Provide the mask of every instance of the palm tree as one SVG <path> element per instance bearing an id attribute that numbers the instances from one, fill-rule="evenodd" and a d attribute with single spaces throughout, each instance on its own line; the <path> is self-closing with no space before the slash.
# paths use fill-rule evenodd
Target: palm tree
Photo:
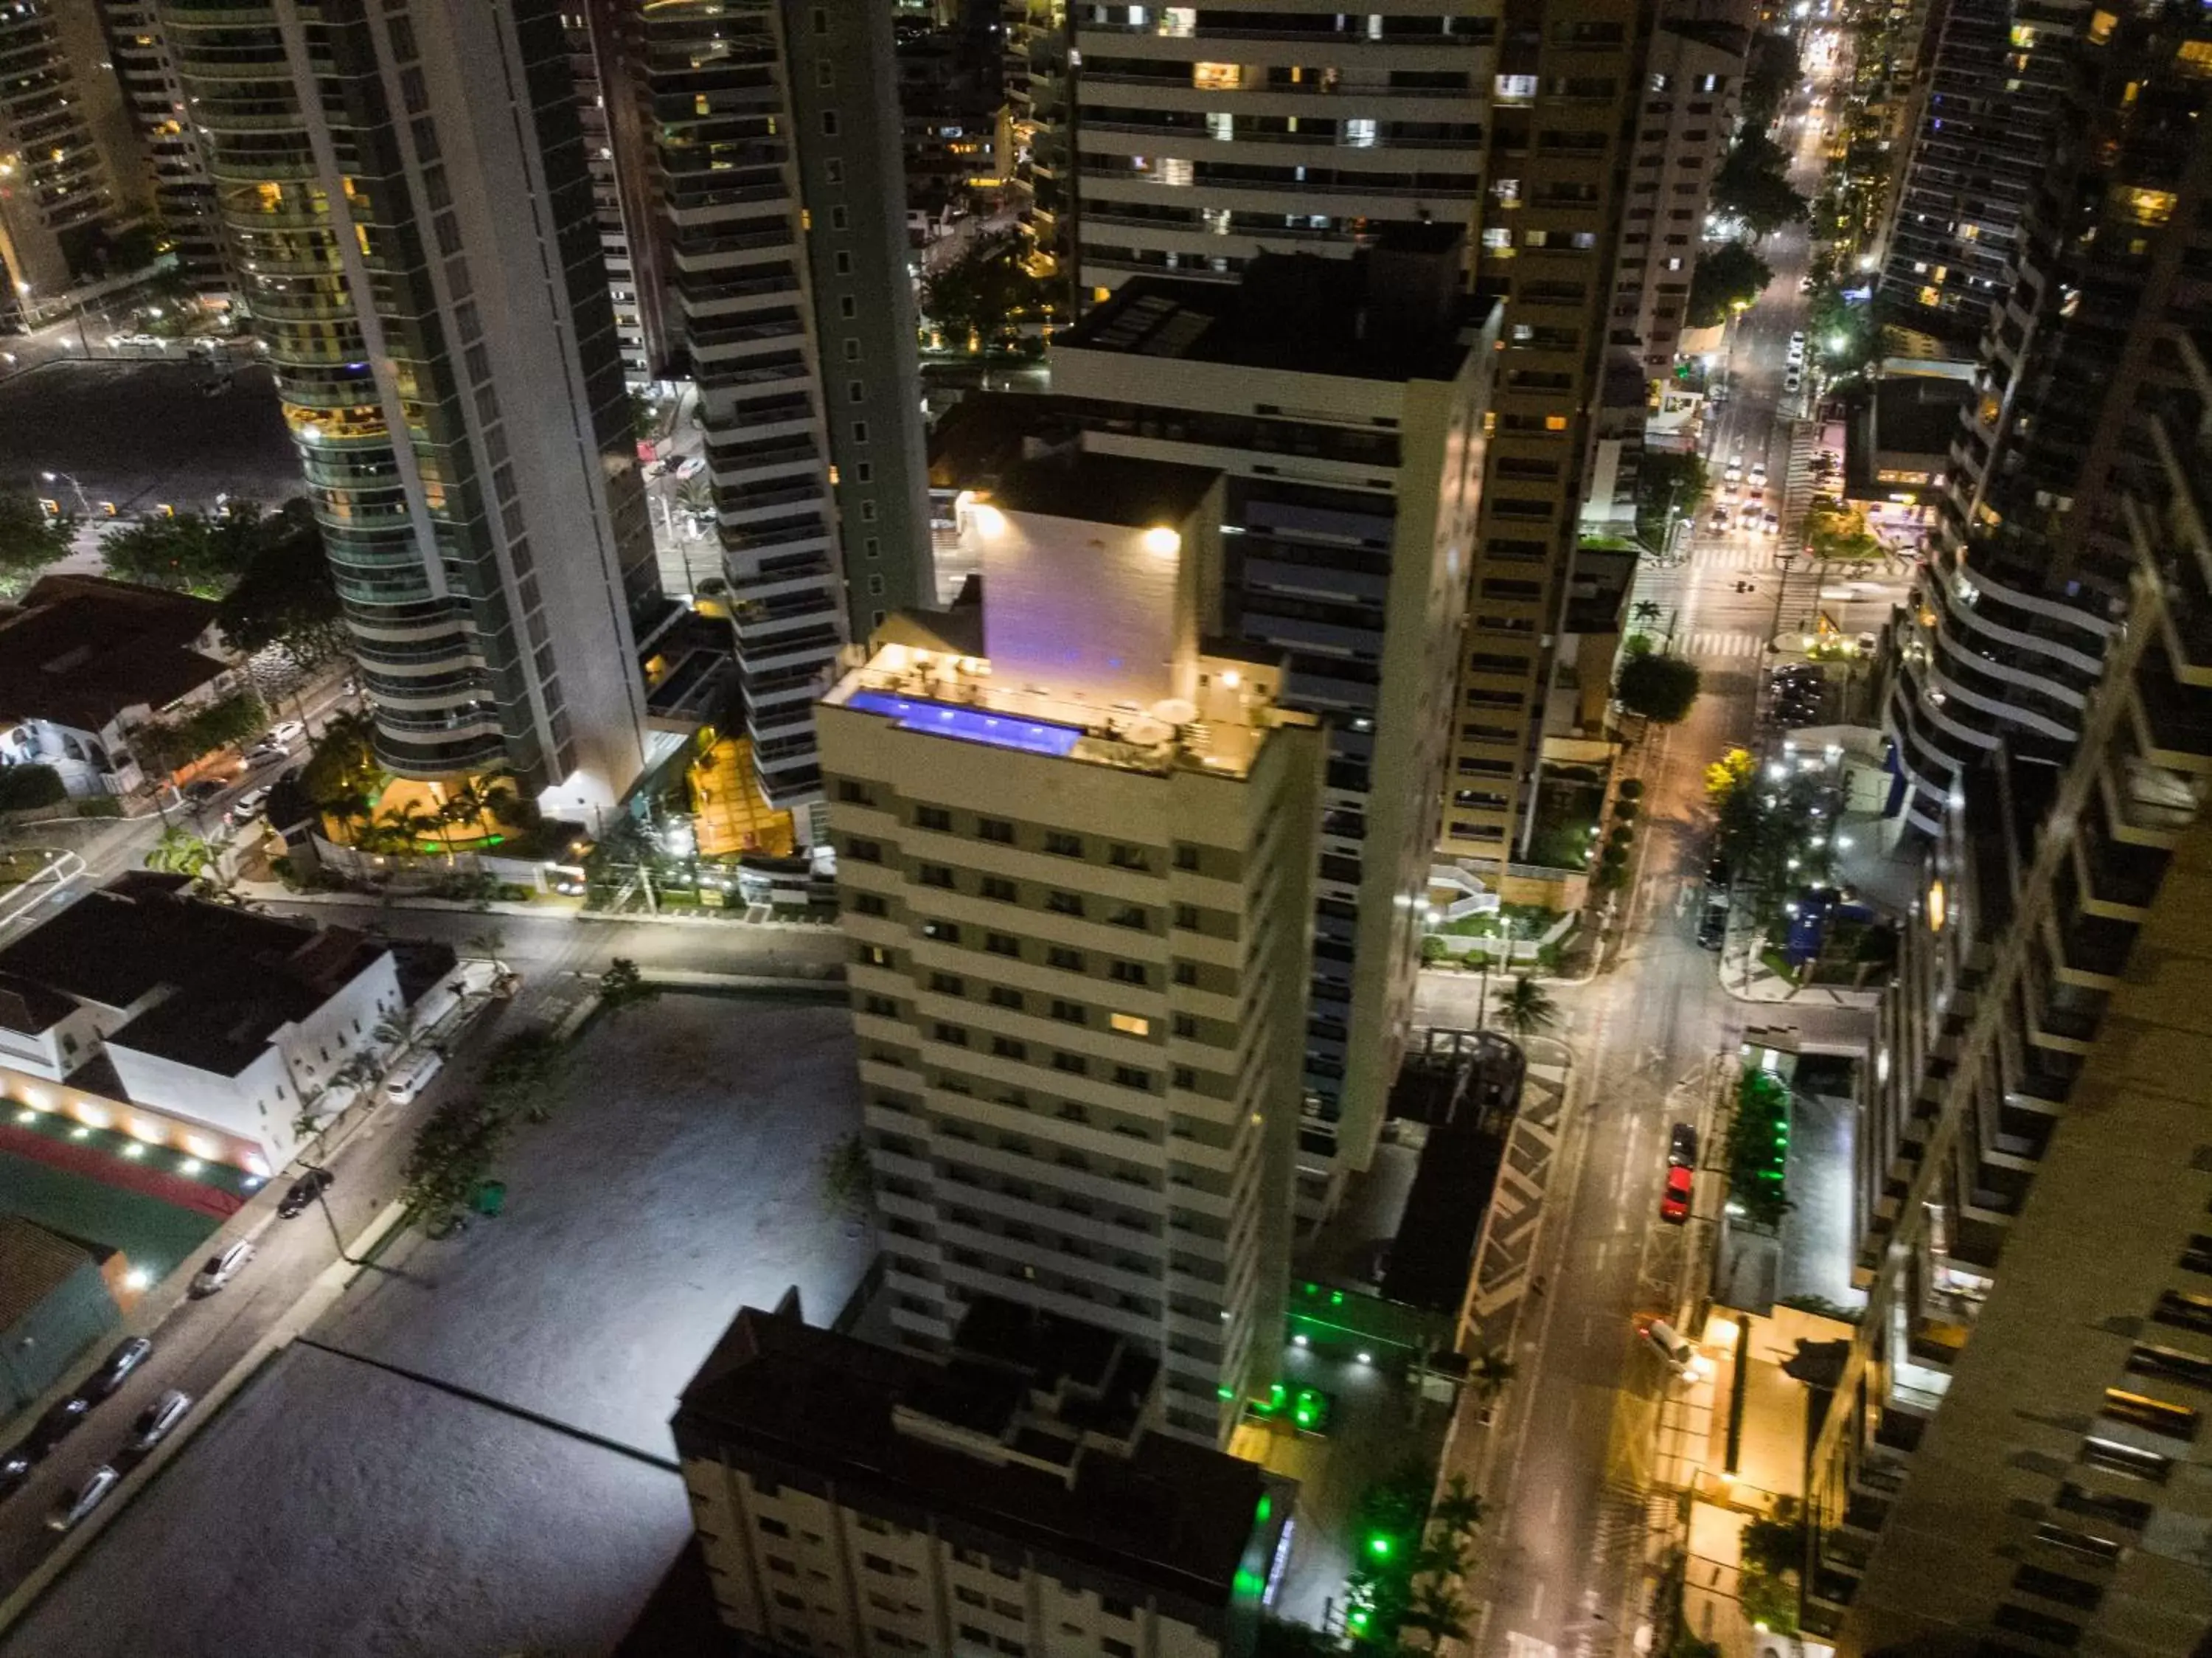
<path id="1" fill-rule="evenodd" d="M 1561 1014 L 1553 998 L 1528 974 L 1517 975 L 1512 984 L 1500 994 L 1498 1007 L 1500 1021 L 1517 1037 L 1523 1038 L 1545 1032 L 1558 1024 Z"/>
<path id="2" fill-rule="evenodd" d="M 1480 1528 L 1485 1517 L 1484 1500 L 1470 1489 L 1465 1475 L 1453 1474 L 1432 1503 L 1428 1518 L 1429 1526 L 1442 1528 L 1447 1535 L 1461 1539 L 1468 1536 Z M 1513 1364 L 1500 1349 L 1490 1349 L 1478 1358 L 1477 1366 L 1488 1362 L 1496 1369 L 1502 1369 L 1504 1379 L 1510 1379 Z"/>
<path id="3" fill-rule="evenodd" d="M 503 976 L 509 971 L 501 956 L 506 942 L 502 934 L 495 928 L 471 937 L 465 942 L 468 948 L 480 954 L 492 965 L 496 973 Z"/>
<path id="4" fill-rule="evenodd" d="M 1642 624 L 1656 623 L 1662 615 L 1662 607 L 1656 601 L 1649 599 L 1637 601 L 1632 611 L 1633 620 Z"/>
<path id="5" fill-rule="evenodd" d="M 683 510 L 696 518 L 711 517 L 715 514 L 717 505 L 714 490 L 711 480 L 704 476 L 696 476 L 680 482 L 675 492 L 676 503 Z"/>
<path id="6" fill-rule="evenodd" d="M 438 814 L 410 802 L 404 802 L 384 814 L 379 821 L 389 831 L 395 842 L 404 843 L 396 850 L 412 851 L 424 839 L 436 833 L 441 826 Z"/>

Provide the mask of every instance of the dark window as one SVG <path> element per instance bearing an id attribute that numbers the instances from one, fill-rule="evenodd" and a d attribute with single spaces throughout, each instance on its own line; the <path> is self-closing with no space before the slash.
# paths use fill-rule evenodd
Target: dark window
<path id="1" fill-rule="evenodd" d="M 2062 1618 L 2005 1603 L 1996 1607 L 1991 1621 L 1997 1629 L 2069 1649 L 2079 1643 L 2081 1633 L 2080 1627 Z"/>
<path id="2" fill-rule="evenodd" d="M 1140 905 L 1122 905 L 1116 907 L 1107 917 L 1110 924 L 1141 930 L 1148 929 L 1148 920 L 1146 910 Z"/>
<path id="3" fill-rule="evenodd" d="M 930 863 L 923 863 L 918 868 L 917 877 L 921 885 L 941 888 L 952 888 L 955 885 L 953 872 L 949 867 Z"/>
<path id="4" fill-rule="evenodd" d="M 2118 1560 L 2122 1546 L 2116 1542 L 2089 1533 L 2046 1521 L 2038 1527 L 2037 1539 L 2043 1544 L 2082 1555 L 2100 1564 L 2110 1564 Z"/>
<path id="5" fill-rule="evenodd" d="M 934 1039 L 952 1045 L 966 1047 L 969 1040 L 968 1032 L 962 1027 L 941 1021 L 933 1023 L 933 1034 Z"/>
<path id="6" fill-rule="evenodd" d="M 1194 930 L 1200 926 L 1198 908 L 1193 905 L 1179 903 L 1174 905 L 1173 915 L 1173 925 L 1180 930 Z"/>
<path id="7" fill-rule="evenodd" d="M 1123 1065 L 1115 1067 L 1114 1080 L 1118 1085 L 1148 1092 L 1152 1090 L 1152 1082 L 1151 1074 L 1139 1068 Z"/>
<path id="8" fill-rule="evenodd" d="M 1047 964 L 1054 968 L 1077 972 L 1085 972 L 1086 967 L 1085 959 L 1082 952 L 1066 947 L 1054 946 L 1048 948 Z"/>
<path id="9" fill-rule="evenodd" d="M 856 862 L 869 863 L 879 863 L 882 860 L 882 849 L 880 844 L 872 839 L 853 838 L 847 841 L 844 856 Z"/>
<path id="10" fill-rule="evenodd" d="M 1178 961 L 1173 965 L 1174 983 L 1179 985 L 1195 986 L 1198 982 L 1198 969 L 1194 963 Z"/>
<path id="11" fill-rule="evenodd" d="M 2016 1570 L 2012 1582 L 2013 1588 L 2081 1609 L 2094 1610 L 2102 1599 L 2103 1588 L 2095 1583 L 2030 1564 L 2024 1564 Z"/>
<path id="12" fill-rule="evenodd" d="M 1083 1057 L 1064 1052 L 1056 1052 L 1054 1057 L 1053 1068 L 1058 1071 L 1076 1075 L 1087 1075 L 1087 1062 Z"/>
<path id="13" fill-rule="evenodd" d="M 1063 891 L 1054 890 L 1048 893 L 1046 908 L 1054 913 L 1079 917 L 1085 913 L 1084 900 L 1080 895 Z"/>
<path id="14" fill-rule="evenodd" d="M 1023 993 L 1009 987 L 994 985 L 988 988 L 988 999 L 992 1005 L 1019 1011 L 1024 1007 L 1024 1000 Z"/>
<path id="15" fill-rule="evenodd" d="M 929 981 L 929 988 L 935 992 L 957 997 L 964 995 L 964 981 L 957 976 L 941 972 L 932 972 Z"/>
<path id="16" fill-rule="evenodd" d="M 1200 850 L 1194 844 L 1177 843 L 1174 848 L 1174 867 L 1179 870 L 1195 871 L 1200 866 Z"/>
<path id="17" fill-rule="evenodd" d="M 998 932 L 987 932 L 984 948 L 988 953 L 1018 959 L 1020 953 L 1019 942 L 1015 937 Z"/>
<path id="18" fill-rule="evenodd" d="M 2162 1293 L 2152 1315 L 2154 1322 L 2204 1334 L 2212 1334 L 2212 1298 L 2189 1292 L 2168 1290 Z"/>
<path id="19" fill-rule="evenodd" d="M 1172 1087 L 1180 1089 L 1195 1089 L 1197 1083 L 1197 1074 L 1193 1068 L 1186 1066 L 1175 1066 L 1172 1072 Z"/>
<path id="20" fill-rule="evenodd" d="M 2060 1511 L 2099 1518 L 2136 1531 L 2147 1526 L 2154 1512 L 2153 1505 L 2142 1500 L 2094 1491 L 2069 1482 L 2061 1485 L 2055 1504 Z"/>
<path id="21" fill-rule="evenodd" d="M 1109 971 L 1111 978 L 1116 981 L 1141 986 L 1147 983 L 1147 974 L 1144 965 L 1133 962 L 1117 960 L 1111 964 Z"/>
<path id="22" fill-rule="evenodd" d="M 1173 1016 L 1172 1033 L 1177 1038 L 1195 1038 L 1198 1033 L 1198 1023 L 1194 1016 L 1186 1014 L 1177 1014 Z"/>
<path id="23" fill-rule="evenodd" d="M 875 917 L 884 917 L 888 911 L 887 902 L 881 895 L 873 893 L 863 893 L 854 895 L 853 904 L 856 913 Z"/>
<path id="24" fill-rule="evenodd" d="M 2092 1436 L 2084 1439 L 2081 1460 L 2092 1466 L 2153 1483 L 2164 1484 L 2169 1477 L 2172 1464 L 2169 1458 L 2115 1442 Z"/>
<path id="25" fill-rule="evenodd" d="M 995 1037 L 993 1041 L 992 1051 L 994 1056 L 1017 1060 L 1027 1060 L 1026 1045 L 1020 1041 L 1003 1037 Z"/>
<path id="26" fill-rule="evenodd" d="M 1001 844 L 1012 844 L 1015 839 L 1014 826 L 1007 820 L 980 817 L 977 823 L 977 836 L 982 840 Z"/>
<path id="27" fill-rule="evenodd" d="M 788 1527 L 782 1521 L 769 1517 L 763 1516 L 757 1519 L 757 1527 L 764 1534 L 778 1537 L 787 1537 L 789 1533 Z"/>
<path id="28" fill-rule="evenodd" d="M 1065 856 L 1081 857 L 1084 852 L 1084 844 L 1079 836 L 1061 832 L 1048 832 L 1044 838 L 1044 849 L 1047 852 Z"/>
<path id="29" fill-rule="evenodd" d="M 921 930 L 925 936 L 941 942 L 955 943 L 959 942 L 960 930 L 957 924 L 940 919 L 931 919 L 924 921 Z"/>
<path id="30" fill-rule="evenodd" d="M 1018 889 L 1016 882 L 1006 878 L 994 876 L 984 876 L 981 883 L 981 895 L 988 899 L 1008 902 L 1014 902 L 1018 900 Z"/>
<path id="31" fill-rule="evenodd" d="M 2163 1345 L 2138 1345 L 2132 1350 L 2126 1368 L 2130 1374 L 2175 1380 L 2199 1388 L 2212 1389 L 2212 1362 Z"/>
<path id="32" fill-rule="evenodd" d="M 1149 870 L 1149 859 L 1142 848 L 1114 843 L 1109 848 L 1109 863 L 1115 867 L 1138 870 Z"/>
<path id="33" fill-rule="evenodd" d="M 1050 1004 L 1050 1016 L 1056 1021 L 1078 1024 L 1087 1024 L 1087 1011 L 1082 1004 L 1054 998 Z"/>
<path id="34" fill-rule="evenodd" d="M 950 831 L 951 827 L 951 814 L 947 809 L 933 807 L 918 807 L 915 814 L 915 821 L 920 827 L 933 831 Z"/>
<path id="35" fill-rule="evenodd" d="M 795 1564 L 769 1554 L 763 1557 L 771 1572 L 778 1575 L 795 1577 L 798 1574 Z"/>

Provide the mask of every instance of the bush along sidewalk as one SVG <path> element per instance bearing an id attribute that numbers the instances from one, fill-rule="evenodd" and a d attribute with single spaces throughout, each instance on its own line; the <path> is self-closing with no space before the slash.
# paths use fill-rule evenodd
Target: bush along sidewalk
<path id="1" fill-rule="evenodd" d="M 1753 1064 L 1746 1067 L 1738 1085 L 1735 1116 L 1729 1135 L 1729 1204 L 1751 1222 L 1770 1229 L 1777 1228 L 1790 1205 L 1787 1194 L 1786 1171 L 1790 1117 L 1789 1086 L 1778 1076 Z"/>

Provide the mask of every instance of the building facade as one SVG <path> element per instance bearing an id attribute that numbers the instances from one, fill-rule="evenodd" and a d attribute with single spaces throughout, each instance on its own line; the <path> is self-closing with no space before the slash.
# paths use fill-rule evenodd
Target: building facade
<path id="1" fill-rule="evenodd" d="M 1095 1653 L 1111 1658 L 1209 1658 L 1249 1652 L 1268 1564 L 1290 1519 L 1293 1488 L 1246 1461 L 1159 1434 L 1158 1361 L 1110 1331 L 1000 1300 L 981 1299 L 965 1314 L 942 1360 L 888 1349 L 802 1324 L 794 1312 L 744 1311 L 685 1391 L 672 1427 L 720 1614 L 727 1626 L 780 1649 L 822 1654 Z"/>
<path id="2" fill-rule="evenodd" d="M 927 475 L 920 431 L 915 314 L 908 276 L 895 72 L 888 9 L 684 0 L 653 7 L 645 18 L 646 66 L 658 147 L 658 195 L 671 280 L 669 338 L 697 390 L 758 782 L 772 805 L 798 813 L 802 840 L 814 839 L 810 809 L 822 796 L 811 705 L 848 638 L 895 607 L 931 598 Z"/>
<path id="3" fill-rule="evenodd" d="M 1486 173 L 1473 216 L 1471 285 L 1479 300 L 1504 304 L 1500 362 L 1438 851 L 1494 883 L 1526 843 L 1545 734 L 1597 735 L 1603 723 L 1630 569 L 1620 555 L 1582 549 L 1578 526 L 1591 470 L 1634 111 L 1643 77 L 1649 19 L 1627 0 L 1582 0 L 1566 8 L 1514 0 L 1501 8 Z M 1694 255 L 1703 224 L 1699 204 L 1656 206 L 1647 232 L 1662 258 Z"/>
<path id="4" fill-rule="evenodd" d="M 1934 38 L 1909 155 L 1899 190 L 1877 298 L 1893 319 L 1955 342 L 1973 343 L 2003 296 L 2022 221 L 2063 118 L 2069 54 L 2091 15 L 2092 7 L 2066 0 L 2024 10 L 2002 0 L 1946 0 L 1930 11 Z"/>
<path id="5" fill-rule="evenodd" d="M 1322 735 L 1316 721 L 1281 706 L 1282 667 L 1241 647 L 1200 643 L 1206 566 L 1221 557 L 1219 474 L 1102 455 L 1076 455 L 1017 470 L 971 517 L 988 594 L 981 619 L 956 609 L 928 625 L 901 619 L 820 707 L 872 1159 L 883 1214 L 892 1321 L 905 1340 L 943 1346 L 969 1301 L 992 1294 L 1094 1322 L 1142 1344 L 1164 1364 L 1165 1430 L 1218 1444 L 1278 1362 L 1290 1234 Z"/>
<path id="6" fill-rule="evenodd" d="M 2004 741 L 2062 754 L 2076 738 L 2103 653 L 2123 611 L 2130 567 L 2127 531 L 2118 504 L 2154 453 L 2142 423 L 2161 399 L 2192 395 L 2203 360 L 2194 338 L 2212 308 L 2212 237 L 2197 207 L 2212 190 L 2212 139 L 2201 126 L 2208 83 L 2193 75 L 2190 51 L 2212 51 L 2212 35 L 2186 20 L 2146 15 L 2100 28 L 2071 56 L 2054 149 L 2039 175 L 2002 293 L 1983 340 L 1974 395 L 1963 410 L 1918 594 L 1893 629 L 1894 668 L 1884 711 L 1900 776 L 1899 818 L 1914 832 L 1935 833 L 1954 775 Z"/>
<path id="7" fill-rule="evenodd" d="M 88 17 L 65 16 L 57 0 L 21 0 L 0 13 L 0 263 L 7 286 L 0 293 L 0 316 L 33 313 L 102 268 L 105 239 L 125 217 L 103 139 L 118 135 L 101 130 L 102 112 L 118 102 L 113 87 L 100 85 L 98 26 Z"/>
<path id="8" fill-rule="evenodd" d="M 115 77 L 132 121 L 147 170 L 151 208 L 185 277 L 197 292 L 211 296 L 228 293 L 231 284 L 212 182 L 160 21 L 157 0 L 100 0 L 100 15 Z"/>
<path id="9" fill-rule="evenodd" d="M 2212 1160 L 2202 1149 L 2212 1110 L 2204 985 L 2212 980 L 2212 830 L 2204 810 L 2212 767 L 2212 571 L 2203 430 L 2195 418 L 2149 421 L 2152 479 L 2124 501 L 2136 573 L 2070 759 L 2055 761 L 2008 746 L 1958 780 L 1931 844 L 1881 1023 L 1859 1167 L 1859 1278 L 1869 1301 L 1812 1456 L 1807 1623 L 1850 1655 L 1899 1649 L 1940 1637 L 2021 1652 L 2106 1649 L 2179 1656 L 2200 1650 L 2212 1603 L 2201 1557 L 2212 1528 L 2203 1416 L 2212 1406 Z"/>
<path id="10" fill-rule="evenodd" d="M 561 15 L 550 0 L 493 8 L 437 0 L 310 21 L 288 0 L 234 5 L 167 0 L 160 16 L 204 143 L 244 306 L 269 351 L 343 605 L 382 762 L 403 777 L 441 777 L 508 768 L 550 808 L 586 814 L 617 798 L 640 771 L 645 717 L 637 637 L 662 618 L 653 555 Z"/>
<path id="11" fill-rule="evenodd" d="M 1078 8 L 1073 29 L 1076 64 L 1064 118 L 1074 160 L 1077 226 L 1073 241 L 1080 287 L 1099 296 L 1130 275 L 1170 273 L 1229 281 L 1263 250 L 1342 257 L 1389 225 L 1466 224 L 1480 186 L 1489 82 L 1499 37 L 1497 15 L 1450 0 L 1406 0 L 1386 17 L 1302 6 L 1238 9 L 1109 4 Z"/>
<path id="12" fill-rule="evenodd" d="M 1439 826 L 1438 795 L 1467 595 L 1498 332 L 1471 316 L 1461 289 L 1463 239 L 1442 227 L 1418 238 L 1389 232 L 1352 261 L 1273 256 L 1248 265 L 1237 285 L 1136 277 L 1052 347 L 1055 411 L 1079 423 L 1087 451 L 1219 468 L 1225 475 L 1220 630 L 1287 659 L 1282 702 L 1322 719 L 1328 736 L 1304 1069 L 1307 1114 L 1300 1146 L 1301 1216 L 1315 1219 L 1330 1206 L 1344 1174 L 1369 1165 L 1409 1027 L 1424 906 Z"/>

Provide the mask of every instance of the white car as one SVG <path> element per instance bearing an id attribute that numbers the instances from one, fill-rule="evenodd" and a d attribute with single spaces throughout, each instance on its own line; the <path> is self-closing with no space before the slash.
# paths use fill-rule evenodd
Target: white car
<path id="1" fill-rule="evenodd" d="M 296 719 L 278 722 L 271 727 L 267 735 L 267 740 L 287 746 L 305 735 L 307 728 L 304 722 Z"/>
<path id="2" fill-rule="evenodd" d="M 1696 1381 L 1708 1373 L 1705 1361 L 1698 1355 L 1695 1347 L 1683 1338 L 1665 1320 L 1655 1319 L 1638 1324 L 1641 1335 L 1666 1362 L 1671 1372 L 1686 1381 Z"/>
<path id="3" fill-rule="evenodd" d="M 270 785 L 261 785 L 246 790 L 235 798 L 226 812 L 227 820 L 234 824 L 244 824 L 258 815 L 265 805 L 271 792 Z"/>
<path id="4" fill-rule="evenodd" d="M 1784 393 L 1796 393 L 1802 390 L 1802 381 L 1801 374 L 1794 368 L 1786 375 L 1784 384 Z"/>
<path id="5" fill-rule="evenodd" d="M 1739 482 L 1743 478 L 1743 469 L 1740 465 L 1731 464 L 1723 472 L 1724 481 L 1732 484 Z"/>
<path id="6" fill-rule="evenodd" d="M 55 1532 L 67 1532 L 78 1524 L 105 1500 L 119 1482 L 120 1475 L 113 1466 L 103 1463 L 93 1470 L 82 1484 L 64 1496 L 50 1515 L 46 1525 Z"/>
<path id="7" fill-rule="evenodd" d="M 174 1388 L 166 1390 L 139 1416 L 125 1448 L 130 1453 L 140 1454 L 150 1450 L 170 1434 L 189 1411 L 194 1402 L 191 1395 Z"/>
<path id="8" fill-rule="evenodd" d="M 1763 486 L 1766 482 L 1768 472 L 1765 463 L 1762 461 L 1754 461 L 1749 468 L 1749 480 L 1755 485 Z"/>
<path id="9" fill-rule="evenodd" d="M 705 470 L 706 463 L 703 458 L 697 456 L 690 456 L 682 460 L 674 469 L 675 475 L 679 480 L 690 479 L 698 475 Z"/>
<path id="10" fill-rule="evenodd" d="M 1790 336 L 1789 344 L 1792 348 L 1802 350 L 1808 336 L 1802 331 L 1796 331 Z"/>
<path id="11" fill-rule="evenodd" d="M 223 1289 L 252 1257 L 255 1252 L 252 1244 L 241 1240 L 228 1246 L 219 1253 L 210 1258 L 191 1282 L 189 1294 L 196 1298 L 215 1294 Z"/>

